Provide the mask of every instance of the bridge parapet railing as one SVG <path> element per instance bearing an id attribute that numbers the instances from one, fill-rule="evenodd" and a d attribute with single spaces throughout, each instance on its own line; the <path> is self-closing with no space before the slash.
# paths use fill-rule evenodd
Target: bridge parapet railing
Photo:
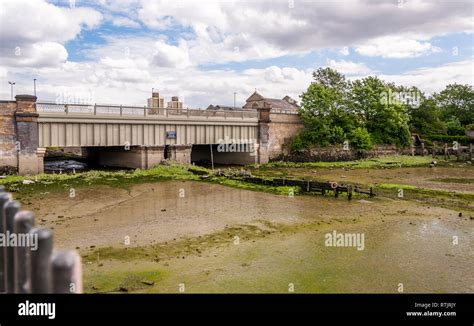
<path id="1" fill-rule="evenodd" d="M 225 119 L 229 118 L 238 119 L 247 119 L 252 118 L 256 119 L 258 116 L 258 112 L 253 110 L 235 110 L 231 111 L 227 110 L 220 110 L 184 109 L 179 109 L 132 106 L 112 105 L 88 104 L 62 104 L 43 102 L 37 102 L 37 112 L 52 113 L 77 114 L 100 115 L 135 116 L 150 116 L 173 117 L 182 117 L 186 118 L 193 117 L 214 118 L 221 118 Z"/>

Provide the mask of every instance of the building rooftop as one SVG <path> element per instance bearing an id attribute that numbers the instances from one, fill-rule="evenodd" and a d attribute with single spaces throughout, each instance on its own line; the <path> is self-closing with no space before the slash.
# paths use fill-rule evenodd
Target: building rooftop
<path id="1" fill-rule="evenodd" d="M 256 91 L 246 100 L 248 102 L 246 103 L 252 102 L 263 101 L 271 107 L 274 108 L 278 108 L 288 110 L 296 110 L 300 108 L 300 107 L 294 99 L 287 95 L 282 99 L 271 98 L 267 98 L 263 96 Z"/>

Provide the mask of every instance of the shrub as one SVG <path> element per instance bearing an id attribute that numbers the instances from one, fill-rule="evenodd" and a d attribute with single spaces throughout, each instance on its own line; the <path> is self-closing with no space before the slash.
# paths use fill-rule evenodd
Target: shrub
<path id="1" fill-rule="evenodd" d="M 474 143 L 474 138 L 473 138 L 466 136 L 462 136 L 456 135 L 458 136 L 444 135 L 428 135 L 424 137 L 432 141 L 436 141 L 440 142 L 451 143 L 454 141 L 456 141 L 460 143 L 465 145 L 470 143 Z"/>
<path id="2" fill-rule="evenodd" d="M 359 153 L 363 153 L 368 151 L 372 149 L 373 146 L 370 135 L 365 127 L 358 127 L 350 132 L 349 137 L 351 145 L 355 150 L 355 151 Z"/>
<path id="3" fill-rule="evenodd" d="M 463 135 L 465 134 L 465 130 L 462 126 L 458 118 L 453 116 L 451 119 L 446 122 L 446 124 L 448 135 L 454 136 L 457 135 Z"/>

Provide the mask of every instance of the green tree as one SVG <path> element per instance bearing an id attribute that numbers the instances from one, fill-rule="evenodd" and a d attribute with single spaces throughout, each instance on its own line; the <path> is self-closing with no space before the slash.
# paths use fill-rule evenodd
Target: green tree
<path id="1" fill-rule="evenodd" d="M 294 141 L 293 148 L 297 148 L 303 146 L 307 147 L 316 144 L 325 145 L 338 143 L 342 143 L 347 139 L 348 133 L 359 125 L 357 121 L 356 116 L 349 111 L 347 105 L 349 84 L 343 75 L 330 68 L 321 68 L 313 73 L 314 80 L 302 95 L 300 115 L 302 120 L 305 125 L 305 129 L 300 134 Z"/>
<path id="2" fill-rule="evenodd" d="M 352 109 L 362 120 L 371 136 L 374 143 L 379 144 L 394 144 L 401 147 L 409 145 L 411 141 L 411 137 L 408 125 L 409 118 L 406 106 L 399 102 L 395 95 L 398 91 L 394 85 L 386 84 L 377 77 L 366 77 L 365 79 L 353 81 L 350 93 L 350 105 Z"/>
<path id="3" fill-rule="evenodd" d="M 355 151 L 359 153 L 363 153 L 369 151 L 373 147 L 370 134 L 369 133 L 365 127 L 359 127 L 349 132 L 349 137 L 351 145 L 355 150 Z"/>
<path id="4" fill-rule="evenodd" d="M 419 107 L 408 107 L 408 112 L 410 117 L 410 121 L 409 125 L 411 131 L 422 135 L 439 134 L 446 134 L 447 131 L 445 123 L 441 119 L 441 114 L 439 108 L 437 107 L 435 99 L 431 98 L 422 99 Z"/>
<path id="5" fill-rule="evenodd" d="M 454 136 L 459 135 L 464 135 L 465 133 L 465 129 L 461 124 L 458 118 L 459 117 L 453 116 L 446 122 L 446 126 L 448 135 Z"/>
<path id="6" fill-rule="evenodd" d="M 454 84 L 446 85 L 446 88 L 438 94 L 433 95 L 445 121 L 450 121 L 452 117 L 456 117 L 463 126 L 470 124 L 474 122 L 474 90 L 472 86 L 468 85 Z"/>

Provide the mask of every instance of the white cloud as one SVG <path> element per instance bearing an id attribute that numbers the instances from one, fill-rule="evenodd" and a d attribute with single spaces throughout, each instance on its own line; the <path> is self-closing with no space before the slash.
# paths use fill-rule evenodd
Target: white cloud
<path id="1" fill-rule="evenodd" d="M 38 0 L 3 0 L 0 12 L 0 37 L 4 43 L 5 41 L 14 42 L 22 42 L 24 41 L 35 42 L 48 40 L 62 43 L 74 39 L 79 33 L 83 27 L 92 28 L 98 25 L 102 19 L 102 15 L 98 12 L 89 8 L 70 8 L 58 7 L 44 1 Z"/>
<path id="2" fill-rule="evenodd" d="M 41 0 L 5 0 L 1 2 L 0 17 L 0 59 L 11 65 L 47 66 L 63 63 L 67 58 L 67 52 L 63 45 L 67 42 L 76 38 L 83 28 L 92 28 L 98 26 L 102 18 L 101 13 L 89 8 L 70 8 L 58 7 Z"/>
<path id="3" fill-rule="evenodd" d="M 330 2 L 324 1 L 306 1 L 294 3 L 294 8 L 290 8 L 287 0 L 267 1 L 209 1 L 197 2 L 188 0 L 155 2 L 142 0 L 141 7 L 138 11 L 138 17 L 146 26 L 160 30 L 171 28 L 190 28 L 195 36 L 189 43 L 192 61 L 196 63 L 238 61 L 272 58 L 291 53 L 304 53 L 330 47 L 334 48 L 359 45 L 359 51 L 365 55 L 403 58 L 422 55 L 437 51 L 427 40 L 436 35 L 443 35 L 453 32 L 472 32 L 473 24 L 471 17 L 472 7 L 469 1 L 442 2 L 431 2 L 423 0 L 416 0 L 405 2 L 403 8 L 398 8 L 397 2 L 392 0 L 380 1 L 351 0 Z M 396 38 L 400 35 L 418 35 L 402 42 Z M 342 54 L 348 54 L 348 49 L 343 49 Z M 239 49 L 237 56 L 235 48 Z"/>
<path id="4" fill-rule="evenodd" d="M 341 55 L 346 56 L 348 56 L 350 53 L 350 51 L 348 47 L 346 46 L 342 48 L 341 48 L 338 53 Z"/>
<path id="5" fill-rule="evenodd" d="M 159 41 L 155 42 L 154 47 L 155 50 L 151 64 L 152 65 L 156 65 L 160 67 L 165 67 L 184 68 L 190 66 L 191 64 L 189 57 L 188 49 L 187 44 L 184 40 L 180 40 L 179 46 L 168 45 L 163 41 Z"/>
<path id="6" fill-rule="evenodd" d="M 139 28 L 140 26 L 141 25 L 137 22 L 131 19 L 126 17 L 120 16 L 121 17 L 116 17 L 112 18 L 112 24 L 115 26 L 122 27 L 135 28 Z"/>
<path id="7" fill-rule="evenodd" d="M 152 87 L 159 90 L 168 100 L 171 95 L 180 95 L 188 106 L 205 107 L 210 104 L 233 104 L 233 93 L 237 91 L 237 104 L 242 105 L 255 88 L 265 96 L 278 98 L 289 95 L 296 99 L 308 86 L 312 78 L 312 69 L 297 69 L 288 64 L 282 66 L 259 64 L 262 68 L 237 71 L 229 69 L 203 71 L 199 65 L 209 63 L 243 62 L 254 59 L 262 60 L 289 54 L 299 54 L 326 48 L 341 49 L 340 55 L 349 55 L 349 46 L 355 46 L 358 53 L 372 56 L 405 58 L 429 54 L 439 50 L 430 43 L 431 36 L 467 30 L 472 27 L 468 2 L 428 2 L 414 0 L 406 3 L 403 9 L 398 9 L 396 1 L 369 2 L 365 1 L 295 1 L 295 8 L 288 8 L 288 1 L 269 2 L 265 1 L 213 1 L 195 2 L 183 0 L 179 2 L 127 0 L 123 2 L 98 0 L 100 11 L 111 10 L 107 20 L 119 25 L 132 27 L 139 23 L 155 30 L 147 35 L 141 29 L 132 35 L 103 35 L 104 44 L 86 46 L 87 61 L 79 62 L 67 61 L 66 42 L 77 38 L 84 29 L 97 27 L 103 17 L 97 10 L 79 7 L 75 9 L 61 7 L 39 0 L 7 0 L 0 10 L 0 85 L 0 98 L 9 98 L 9 90 L 5 86 L 7 77 L 16 81 L 16 93 L 31 93 L 33 77 L 38 77 L 38 93 L 43 100 L 54 100 L 58 97 L 87 100 L 103 103 L 144 104 Z M 388 81 L 418 86 L 428 92 L 440 90 L 449 82 L 472 83 L 472 60 L 431 68 L 418 69 L 405 74 L 379 76 Z M 346 74 L 352 79 L 374 73 L 367 65 L 347 60 L 329 60 L 326 64 Z M 22 49 L 20 58 L 14 56 L 14 48 L 17 44 Z"/>
<path id="8" fill-rule="evenodd" d="M 373 57 L 378 56 L 385 58 L 411 58 L 438 52 L 441 52 L 440 48 L 434 46 L 428 42 L 420 41 L 403 36 L 384 36 L 366 42 L 356 47 L 355 51 L 361 55 Z"/>
<path id="9" fill-rule="evenodd" d="M 58 43 L 54 42 L 38 42 L 31 45 L 27 45 L 22 48 L 19 48 L 19 53 L 15 56 L 4 60 L 11 65 L 22 66 L 42 66 L 44 67 L 58 64 L 66 62 L 68 55 L 68 53 L 64 46 Z"/>
<path id="10" fill-rule="evenodd" d="M 408 86 L 415 86 L 428 93 L 438 92 L 443 89 L 446 85 L 454 83 L 467 84 L 474 85 L 474 58 L 470 59 L 446 64 L 437 67 L 421 68 L 402 74 L 392 75 L 379 75 L 380 78 L 387 81 Z"/>
<path id="11" fill-rule="evenodd" d="M 329 59 L 331 60 L 327 60 L 327 66 L 332 68 L 343 74 L 348 75 L 366 75 L 372 73 L 373 71 L 363 63 L 356 63 L 351 61 L 341 60 L 340 61 Z"/>

